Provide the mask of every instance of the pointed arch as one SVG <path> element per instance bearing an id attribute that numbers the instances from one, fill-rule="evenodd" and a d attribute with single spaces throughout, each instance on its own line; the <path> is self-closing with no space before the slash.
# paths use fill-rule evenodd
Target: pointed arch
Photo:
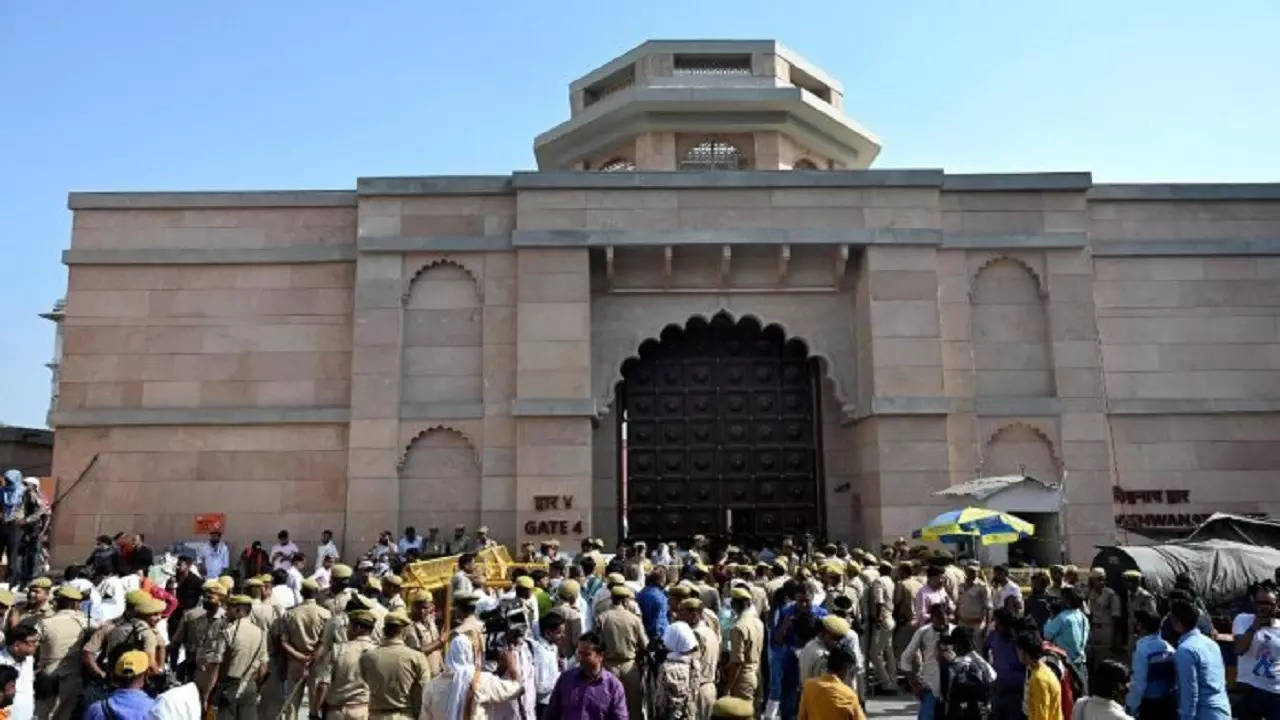
<path id="1" fill-rule="evenodd" d="M 999 263 L 1006 262 L 1019 266 L 1029 274 L 1034 282 L 1038 292 L 1043 297 L 1047 296 L 1047 287 L 1043 278 L 1030 264 L 1023 259 L 1009 254 L 994 254 L 982 263 L 971 275 L 969 285 L 969 297 L 972 302 L 978 278 L 986 271 Z"/>

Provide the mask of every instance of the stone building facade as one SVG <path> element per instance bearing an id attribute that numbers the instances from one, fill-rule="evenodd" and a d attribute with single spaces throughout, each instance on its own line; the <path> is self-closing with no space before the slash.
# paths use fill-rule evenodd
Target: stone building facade
<path id="1" fill-rule="evenodd" d="M 72 226 L 53 468 L 65 493 L 54 531 L 55 553 L 76 558 L 102 533 L 137 527 L 158 543 L 191 537 L 193 513 L 223 513 L 234 546 L 289 528 L 301 542 L 333 528 L 349 556 L 364 550 L 382 529 L 487 524 L 500 541 L 689 535 L 699 529 L 748 538 L 801 530 L 867 544 L 902 535 L 956 502 L 932 493 L 978 476 L 1026 474 L 1055 487 L 1054 512 L 1033 519 L 1056 532 L 1035 552 L 1088 562 L 1094 545 L 1189 522 L 1210 511 L 1280 512 L 1280 185 L 1106 185 L 1083 173 L 957 175 L 937 170 L 868 169 L 880 146 L 873 135 L 845 116 L 839 83 L 777 42 L 651 41 L 571 84 L 571 118 L 534 142 L 540 170 L 501 176 L 358 178 L 354 191 L 71 193 Z"/>

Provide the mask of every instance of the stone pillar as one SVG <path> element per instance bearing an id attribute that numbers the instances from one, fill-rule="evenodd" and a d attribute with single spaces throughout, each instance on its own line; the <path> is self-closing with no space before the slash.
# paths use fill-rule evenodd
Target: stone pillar
<path id="1" fill-rule="evenodd" d="M 753 157 L 754 169 L 761 170 L 769 170 L 790 169 L 789 162 L 784 168 L 783 161 L 783 139 L 781 134 L 777 132 L 756 132 L 753 136 L 754 146 Z"/>
<path id="2" fill-rule="evenodd" d="M 1046 250 L 1049 325 L 1056 385 L 1061 405 L 1061 428 L 1065 519 L 1068 557 L 1074 563 L 1088 563 L 1094 555 L 1094 545 L 1111 543 L 1114 539 L 1112 492 L 1112 452 L 1102 375 L 1093 293 L 1091 260 L 1086 249 Z"/>
<path id="3" fill-rule="evenodd" d="M 971 479 L 979 464 L 978 455 L 979 435 L 975 404 L 975 372 L 971 339 L 970 279 L 964 250 L 939 250 L 937 255 L 938 290 L 943 388 L 953 407 L 947 417 L 947 426 L 950 484 L 957 484 Z"/>
<path id="4" fill-rule="evenodd" d="M 590 275 L 587 249 L 522 248 L 517 251 L 516 356 L 516 397 L 513 404 L 515 427 L 517 540 L 541 541 L 553 537 L 572 548 L 591 532 L 592 485 L 591 474 L 591 443 L 594 408 L 590 379 Z"/>
<path id="5" fill-rule="evenodd" d="M 649 132 L 638 135 L 635 139 L 635 162 L 637 170 L 651 170 L 668 171 L 677 169 L 676 147 L 675 136 L 674 132 Z"/>
<path id="6" fill-rule="evenodd" d="M 400 254 L 361 254 L 356 262 L 355 301 L 353 323 L 351 409 L 349 441 L 346 525 L 341 537 L 343 551 L 349 559 L 362 552 L 375 542 L 379 531 L 397 526 L 399 499 L 397 460 L 401 449 L 398 445 L 400 380 L 401 376 L 403 261 Z"/>
<path id="7" fill-rule="evenodd" d="M 517 536 L 516 511 L 515 422 L 511 414 L 513 397 L 515 393 L 516 353 L 516 256 L 514 252 L 489 252 L 484 257 L 484 318 L 482 360 L 483 370 L 483 448 L 481 452 L 482 481 L 481 504 L 481 522 L 491 527 L 491 536 L 505 542 Z"/>

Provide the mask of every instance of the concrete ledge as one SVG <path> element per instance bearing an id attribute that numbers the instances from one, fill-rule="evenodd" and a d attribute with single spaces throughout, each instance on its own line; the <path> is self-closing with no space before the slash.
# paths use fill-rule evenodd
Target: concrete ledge
<path id="1" fill-rule="evenodd" d="M 1092 245 L 1092 254 L 1096 257 L 1114 256 L 1119 257 L 1131 256 L 1135 257 L 1196 256 L 1280 255 L 1280 238 L 1245 238 L 1235 239 L 1174 240 L 1164 241 L 1094 241 Z"/>
<path id="2" fill-rule="evenodd" d="M 68 193 L 68 208 L 73 210 L 130 209 L 238 208 L 246 207 L 346 207 L 355 205 L 356 193 L 349 190 L 286 190 L 282 191 L 200 191 L 178 192 L 74 192 Z"/>
<path id="3" fill-rule="evenodd" d="M 941 246 L 950 248 L 981 249 L 1028 248 L 1082 248 L 1088 244 L 1087 234 L 1082 232 L 1048 232 L 1036 234 L 1002 235 L 945 235 Z"/>
<path id="4" fill-rule="evenodd" d="M 1057 397 L 980 397 L 975 399 L 974 405 L 976 414 L 983 416 L 1058 416 L 1061 412 L 1061 404 Z"/>
<path id="5" fill-rule="evenodd" d="M 702 172 L 680 171 L 595 172 L 572 171 L 517 172 L 512 175 L 512 184 L 517 190 L 548 189 L 674 189 L 685 188 L 708 189 L 726 188 L 867 187 L 937 187 L 942 184 L 943 172 L 936 169 L 907 169 L 903 170 L 865 170 L 825 171 L 755 170 Z"/>
<path id="6" fill-rule="evenodd" d="M 946 415 L 953 411 L 953 400 L 948 397 L 940 397 L 884 396 L 872 397 L 869 412 L 852 416 L 854 421 L 877 415 L 889 416 L 908 415 Z"/>
<path id="7" fill-rule="evenodd" d="M 248 425 L 271 424 L 332 424 L 349 422 L 350 410 L 345 407 L 232 407 L 228 408 L 121 408 L 63 411 L 52 412 L 51 423 L 54 427 L 129 425 Z"/>
<path id="8" fill-rule="evenodd" d="M 463 419 L 475 419 L 484 417 L 484 408 L 482 403 L 401 403 L 399 407 L 399 418 L 405 420 Z"/>
<path id="9" fill-rule="evenodd" d="M 490 235 L 486 236 L 440 236 L 424 237 L 408 236 L 362 237 L 357 242 L 358 251 L 371 253 L 384 252 L 443 251 L 485 251 L 508 250 L 512 247 L 511 237 L 507 235 Z"/>
<path id="10" fill-rule="evenodd" d="M 551 399 L 515 399 L 512 404 L 512 415 L 516 417 L 537 417 L 541 416 L 574 417 L 595 417 L 599 414 L 595 400 L 590 398 L 581 399 L 575 398 L 553 398 Z"/>
<path id="11" fill-rule="evenodd" d="M 497 176 L 458 176 L 382 177 L 358 177 L 356 194 L 362 196 L 393 195 L 506 195 L 512 193 L 511 177 L 505 175 Z"/>
<path id="12" fill-rule="evenodd" d="M 1203 399 L 1199 398 L 1187 398 L 1183 399 L 1132 399 L 1110 400 L 1108 413 L 1114 415 L 1167 415 L 1251 413 L 1280 413 L 1280 398 Z"/>
<path id="13" fill-rule="evenodd" d="M 1092 186 L 1092 177 L 1090 172 L 1052 172 L 1048 173 L 992 173 L 970 174 L 945 174 L 942 185 L 943 191 L 968 191 L 973 192 L 994 191 L 1085 191 Z"/>
<path id="14" fill-rule="evenodd" d="M 314 263 L 352 261 L 356 258 L 356 248 L 351 245 L 316 245 L 270 248 L 167 248 L 145 249 L 72 249 L 62 252 L 62 262 L 67 265 L 110 265 L 133 264 L 147 265 L 192 264 L 267 264 Z"/>
<path id="15" fill-rule="evenodd" d="M 519 230 L 512 232 L 511 246 L 557 247 L 652 246 L 679 245 L 764 245 L 787 244 L 877 245 L 938 245 L 942 240 L 942 231 L 930 229 L 902 229 L 751 228 L 737 230 L 675 231 L 579 230 Z"/>
<path id="16" fill-rule="evenodd" d="M 1280 183 L 1245 183 L 1189 184 L 1099 184 L 1092 187 L 1087 194 L 1088 200 L 1135 201 L 1224 200 L 1280 200 Z"/>

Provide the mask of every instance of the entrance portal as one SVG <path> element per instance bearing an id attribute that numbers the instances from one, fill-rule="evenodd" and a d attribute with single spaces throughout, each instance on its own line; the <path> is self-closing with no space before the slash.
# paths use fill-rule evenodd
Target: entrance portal
<path id="1" fill-rule="evenodd" d="M 669 325 L 658 340 L 647 340 L 623 366 L 623 381 L 619 384 L 620 484 L 621 527 L 625 536 L 638 539 L 672 539 L 703 533 L 744 539 L 808 532 L 823 535 L 821 446 L 818 363 L 802 340 L 788 339 L 778 325 L 763 327 L 749 315 L 736 322 L 725 312 L 707 320 L 696 316 L 683 327 Z"/>

